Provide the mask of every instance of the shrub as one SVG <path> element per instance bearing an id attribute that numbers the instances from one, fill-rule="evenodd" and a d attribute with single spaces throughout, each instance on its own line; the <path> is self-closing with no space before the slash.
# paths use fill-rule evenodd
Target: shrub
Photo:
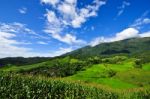
<path id="1" fill-rule="evenodd" d="M 101 59 L 99 57 L 95 56 L 96 57 L 92 57 L 88 59 L 88 62 L 91 64 L 97 64 L 101 63 Z"/>
<path id="2" fill-rule="evenodd" d="M 102 62 L 105 63 L 115 64 L 120 63 L 128 58 L 125 56 L 113 56 L 115 57 L 107 58 L 102 59 Z"/>
<path id="3" fill-rule="evenodd" d="M 134 68 L 142 68 L 142 61 L 140 59 L 136 59 L 134 62 Z"/>
<path id="4" fill-rule="evenodd" d="M 108 77 L 112 77 L 116 75 L 117 72 L 111 69 L 107 71 Z"/>

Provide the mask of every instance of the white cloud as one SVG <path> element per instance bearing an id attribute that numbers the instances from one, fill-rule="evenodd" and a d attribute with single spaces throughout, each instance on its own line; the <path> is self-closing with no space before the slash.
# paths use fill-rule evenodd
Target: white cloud
<path id="1" fill-rule="evenodd" d="M 14 40 L 10 40 L 10 38 L 12 38 L 16 36 L 16 35 L 8 33 L 2 32 L 0 30 L 0 44 L 1 46 L 5 44 L 17 44 L 19 43 Z"/>
<path id="2" fill-rule="evenodd" d="M 40 53 L 36 52 L 31 48 L 29 48 L 17 46 L 20 42 L 17 42 L 19 41 L 13 39 L 14 36 L 15 38 L 15 35 L 10 33 L 0 32 L 0 58 L 9 57 L 21 57 L 19 56 L 24 57 L 34 57 L 38 56 L 45 57 L 51 57 L 58 56 L 65 53 L 69 52 L 73 50 L 72 48 L 60 48 L 60 49 L 55 51 L 55 52 Z M 40 42 L 41 44 L 45 44 L 46 43 Z"/>
<path id="3" fill-rule="evenodd" d="M 66 3 L 65 2 L 63 3 L 58 5 L 58 10 L 62 13 L 68 15 L 74 15 L 75 13 L 75 9 L 74 4 Z"/>
<path id="4" fill-rule="evenodd" d="M 66 3 L 73 4 L 77 2 L 77 0 L 65 0 Z"/>
<path id="5" fill-rule="evenodd" d="M 13 22 L 15 23 L 7 23 L 9 24 L 4 23 L 0 23 L 0 31 L 14 33 L 24 33 L 35 34 L 36 36 L 36 33 L 32 30 L 26 27 L 26 25 L 21 23 Z"/>
<path id="6" fill-rule="evenodd" d="M 134 28 L 140 29 L 141 27 L 142 26 L 148 24 L 150 24 L 150 18 L 146 18 L 142 17 L 135 20 L 135 22 L 130 26 L 132 27 L 136 27 Z"/>
<path id="7" fill-rule="evenodd" d="M 150 24 L 150 18 L 146 16 L 149 14 L 149 11 L 147 11 L 143 13 L 141 17 L 138 18 L 129 26 L 137 29 L 139 29 L 143 28 L 144 25 L 146 25 Z"/>
<path id="8" fill-rule="evenodd" d="M 47 12 L 46 16 L 49 23 L 56 23 L 53 25 L 57 24 L 58 25 L 59 24 L 59 20 L 56 16 L 54 12 L 52 11 L 47 10 L 48 14 Z"/>
<path id="9" fill-rule="evenodd" d="M 41 0 L 41 3 L 47 4 L 55 6 L 56 4 L 60 2 L 60 0 Z"/>
<path id="10" fill-rule="evenodd" d="M 20 57 L 18 56 L 25 57 L 33 57 L 37 56 L 46 57 L 51 57 L 58 56 L 65 53 L 69 52 L 73 50 L 72 47 L 66 48 L 62 48 L 62 47 L 57 50 L 53 51 L 46 52 L 44 53 L 45 52 L 40 53 L 35 51 L 33 48 L 28 47 L 24 47 L 21 45 L 28 44 L 32 44 L 29 42 L 21 42 L 16 39 L 16 38 L 20 33 L 32 34 L 39 35 L 37 34 L 32 30 L 26 27 L 26 25 L 19 23 L 12 23 L 8 24 L 4 23 L 0 23 L 0 58 L 9 57 Z M 46 42 L 40 41 L 36 43 L 43 44 L 47 44 Z M 67 37 L 70 38 L 68 37 L 70 36 L 66 36 L 65 40 Z M 24 34 L 20 34 L 22 35 Z"/>
<path id="11" fill-rule="evenodd" d="M 24 24 L 18 23 L 14 22 L 16 23 L 5 24 L 7 23 L 0 23 L 0 58 L 9 57 L 15 57 L 20 56 L 27 57 L 38 56 L 42 56 L 46 55 L 45 56 L 49 55 L 50 57 L 50 54 L 48 53 L 40 53 L 34 52 L 32 48 L 25 47 L 19 46 L 21 45 L 32 44 L 28 41 L 27 43 L 26 41 L 24 42 L 16 40 L 16 39 L 18 36 L 19 35 L 23 36 L 25 34 L 30 34 L 31 37 L 31 33 L 33 35 L 37 35 L 35 36 L 39 35 L 32 30 L 26 27 Z M 30 35 L 26 35 L 28 36 Z"/>
<path id="12" fill-rule="evenodd" d="M 97 16 L 97 12 L 101 6 L 106 4 L 106 2 L 98 0 L 94 0 L 92 5 L 89 5 L 84 8 L 79 9 L 79 12 L 76 12 L 77 14 L 72 21 L 72 27 L 77 28 L 81 27 L 82 24 L 86 22 L 88 18 L 92 17 Z"/>
<path id="13" fill-rule="evenodd" d="M 60 47 L 59 50 L 55 51 L 53 54 L 54 56 L 58 56 L 72 51 L 73 50 L 72 47 L 66 48 L 64 48 Z"/>
<path id="14" fill-rule="evenodd" d="M 17 23 L 19 22 L 16 22 L 12 23 L 6 23 L 8 24 L 4 23 L 0 23 L 0 31 L 3 32 L 14 34 L 19 34 L 17 35 L 25 36 L 26 34 L 26 36 L 30 35 L 30 37 L 42 39 L 50 39 L 50 38 L 43 36 L 30 29 L 25 25 L 27 24 Z"/>
<path id="15" fill-rule="evenodd" d="M 17 10 L 20 12 L 18 13 L 25 14 L 27 13 L 27 8 L 23 7 Z"/>
<path id="16" fill-rule="evenodd" d="M 48 33 L 50 33 L 53 38 L 68 44 L 85 44 L 85 41 L 79 39 L 75 36 L 65 32 L 64 31 L 70 27 L 75 28 L 80 28 L 82 24 L 86 22 L 88 18 L 92 17 L 97 16 L 97 12 L 102 5 L 106 5 L 104 4 L 107 2 L 99 0 L 94 0 L 90 5 L 86 5 L 86 6 L 82 8 L 78 8 L 77 5 L 78 4 L 77 0 L 71 0 L 57 1 L 59 2 L 55 3 L 55 6 L 52 5 L 50 0 L 42 0 L 40 1 L 46 4 L 49 2 L 53 7 L 53 10 L 47 10 L 47 13 L 45 15 L 47 19 L 47 25 L 44 31 Z"/>
<path id="17" fill-rule="evenodd" d="M 18 44 L 19 44 L 21 43 L 13 39 L 13 38 L 17 36 L 14 34 L 4 32 L 0 32 L 0 58 L 5 57 L 20 56 L 24 54 L 30 50 L 31 49 L 20 47 L 15 46 Z"/>
<path id="18" fill-rule="evenodd" d="M 43 45 L 47 45 L 48 43 L 42 41 L 38 41 L 37 43 Z"/>
<path id="19" fill-rule="evenodd" d="M 126 7 L 131 5 L 129 2 L 125 1 L 123 1 L 121 6 L 117 8 L 119 9 L 117 16 L 120 16 L 124 11 Z"/>
<path id="20" fill-rule="evenodd" d="M 93 47 L 101 43 L 106 42 L 105 40 L 104 42 L 104 37 L 98 37 L 94 39 L 90 42 L 91 47 L 92 46 Z"/>
<path id="21" fill-rule="evenodd" d="M 144 33 L 140 33 L 137 29 L 133 28 L 128 28 L 126 29 L 125 29 L 122 31 L 118 33 L 115 33 L 117 34 L 113 37 L 105 37 L 107 38 L 103 37 L 98 37 L 92 40 L 89 45 L 93 46 L 92 47 L 97 45 L 101 43 L 109 42 L 113 42 L 127 39 L 139 37 L 150 37 L 150 31 Z"/>
<path id="22" fill-rule="evenodd" d="M 128 28 L 116 34 L 116 36 L 113 40 L 112 38 L 112 41 L 115 41 L 127 39 L 135 37 L 139 37 L 138 36 L 139 31 L 133 28 Z"/>
<path id="23" fill-rule="evenodd" d="M 142 33 L 141 32 L 140 37 L 150 37 L 150 31 Z"/>

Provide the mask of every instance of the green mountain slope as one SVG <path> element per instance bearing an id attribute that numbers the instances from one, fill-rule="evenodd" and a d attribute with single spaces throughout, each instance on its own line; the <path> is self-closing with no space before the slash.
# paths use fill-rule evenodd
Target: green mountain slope
<path id="1" fill-rule="evenodd" d="M 74 58 L 84 58 L 84 59 L 89 57 L 98 56 L 103 56 L 101 57 L 106 56 L 104 57 L 109 56 L 123 54 L 123 55 L 136 56 L 138 57 L 140 55 L 147 56 L 149 55 L 150 57 L 150 37 L 146 37 L 148 38 L 138 38 L 128 39 L 120 41 L 118 41 L 110 43 L 103 43 L 93 47 L 89 46 L 87 46 L 85 47 L 74 51 L 66 54 L 62 56 L 70 56 Z"/>
<path id="2" fill-rule="evenodd" d="M 0 73 L 1 71 L 6 72 L 11 72 L 17 73 L 23 75 L 31 75 L 36 77 L 36 76 L 56 78 L 61 78 L 61 80 L 72 81 L 79 81 L 90 84 L 94 84 L 98 85 L 100 84 L 104 86 L 116 89 L 137 88 L 145 87 L 149 86 L 150 82 L 150 38 L 133 38 L 135 39 L 131 39 L 120 41 L 110 43 L 106 43 L 100 44 L 94 47 L 87 46 L 83 48 L 74 51 L 58 57 L 55 57 L 41 63 L 35 63 L 37 64 L 19 66 L 13 65 L 9 65 L 0 68 Z M 30 61 L 32 62 L 32 58 Z"/>

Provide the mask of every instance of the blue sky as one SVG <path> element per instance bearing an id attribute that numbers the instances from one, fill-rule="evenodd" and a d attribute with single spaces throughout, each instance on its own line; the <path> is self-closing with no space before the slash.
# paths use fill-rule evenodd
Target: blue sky
<path id="1" fill-rule="evenodd" d="M 101 43 L 106 42 L 112 42 L 130 38 L 137 37 L 150 37 L 150 0 L 1 0 L 0 3 L 0 58 L 5 57 L 14 57 L 21 56 L 25 57 L 42 56 L 48 56 L 53 57 L 82 47 L 87 45 L 94 46 Z"/>

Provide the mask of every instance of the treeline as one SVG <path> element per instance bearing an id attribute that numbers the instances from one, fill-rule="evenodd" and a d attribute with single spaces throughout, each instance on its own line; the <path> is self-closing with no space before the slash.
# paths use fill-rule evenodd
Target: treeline
<path id="1" fill-rule="evenodd" d="M 94 65 L 95 64 L 120 64 L 124 61 L 128 59 L 126 56 L 116 56 L 108 58 L 102 58 L 98 57 L 94 56 L 96 57 L 91 57 L 86 60 L 82 60 L 76 59 L 69 57 L 59 58 L 61 57 L 57 58 L 56 58 L 50 61 L 48 61 L 42 64 L 36 68 L 34 68 L 27 70 L 21 69 L 18 71 L 17 71 L 18 73 L 34 75 L 40 75 L 48 77 L 65 77 L 70 76 L 75 74 L 79 71 L 82 71 L 89 67 Z M 115 72 L 110 70 L 109 72 L 110 76 L 112 76 L 116 73 Z M 140 64 L 141 66 L 141 63 Z"/>
<path id="2" fill-rule="evenodd" d="M 42 62 L 47 61 L 51 59 L 50 57 L 32 57 L 28 58 L 18 57 L 7 57 L 9 58 L 4 58 L 0 59 L 0 66 L 14 65 L 18 66 L 27 65 L 34 64 Z"/>
<path id="3" fill-rule="evenodd" d="M 84 68 L 90 65 L 85 61 L 81 61 L 77 59 L 75 59 L 68 57 L 64 57 L 66 58 L 56 58 L 46 62 L 37 68 L 35 68 L 28 70 L 24 70 L 22 69 L 17 72 L 24 74 L 39 75 L 50 77 L 64 77 L 69 76 L 74 74 L 78 71 L 80 71 Z"/>
<path id="4" fill-rule="evenodd" d="M 13 72 L 22 73 L 20 74 L 40 75 L 48 77 L 65 77 L 73 75 L 77 73 L 78 71 L 82 71 L 89 67 L 94 65 L 95 64 L 104 64 L 107 68 L 107 64 L 121 64 L 125 62 L 126 60 L 131 59 L 133 60 L 133 64 L 132 64 L 134 68 L 142 68 L 142 67 L 145 63 L 150 62 L 149 59 L 139 58 L 130 58 L 127 56 L 116 56 L 106 57 L 104 58 L 96 56 L 90 57 L 85 60 L 86 59 L 81 60 L 73 58 L 69 57 L 58 57 L 52 58 L 47 61 L 40 64 L 29 65 L 29 66 L 33 67 L 29 69 L 23 68 L 27 66 L 24 66 L 20 67 L 16 70 Z M 116 74 L 116 71 L 110 70 L 109 72 L 108 70 L 108 75 L 112 77 L 113 76 Z"/>

